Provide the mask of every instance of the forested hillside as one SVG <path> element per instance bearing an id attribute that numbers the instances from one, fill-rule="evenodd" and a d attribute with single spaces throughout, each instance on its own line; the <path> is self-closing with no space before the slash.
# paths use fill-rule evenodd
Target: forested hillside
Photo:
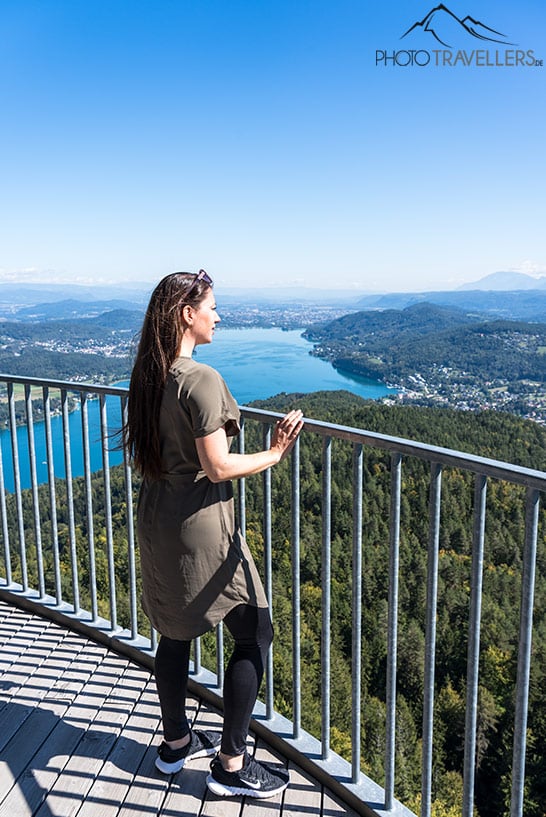
<path id="1" fill-rule="evenodd" d="M 466 409 L 498 408 L 546 422 L 546 323 L 528 323 L 504 320 L 488 320 L 460 310 L 420 302 L 402 310 L 371 311 L 355 313 L 308 329 L 304 335 L 316 344 L 315 353 L 333 363 L 337 368 L 399 385 L 407 391 L 404 399 L 424 404 L 441 405 Z"/>
<path id="2" fill-rule="evenodd" d="M 306 331 L 306 337 L 319 343 L 325 354 L 339 364 L 341 360 L 352 361 L 354 369 L 364 374 L 393 379 L 401 379 L 432 365 L 454 367 L 469 374 L 492 378 L 502 376 L 509 380 L 528 378 L 544 380 L 546 373 L 546 324 L 496 320 L 485 321 L 457 310 L 426 304 L 418 304 L 401 311 L 363 312 L 348 315 L 319 327 L 315 326 Z"/>
<path id="3" fill-rule="evenodd" d="M 524 491 L 491 479 L 488 489 L 482 625 L 476 812 L 481 817 L 497 817 L 508 812 L 510 777 L 524 516 Z M 467 626 L 469 609 L 473 487 L 471 476 L 457 469 L 446 469 L 443 475 L 438 607 L 434 776 L 435 817 L 453 817 L 460 813 L 466 685 Z M 325 392 L 309 395 L 282 395 L 258 405 L 280 411 L 299 405 L 309 417 L 419 440 L 542 469 L 546 469 L 546 430 L 537 424 L 498 412 L 468 413 L 418 407 L 388 407 L 341 392 Z M 428 529 L 429 467 L 412 458 L 404 458 L 402 474 L 397 724 L 397 797 L 418 812 Z M 364 771 L 381 783 L 384 777 L 386 644 L 389 549 L 390 467 L 387 453 L 366 448 L 364 459 L 363 532 L 362 691 L 363 716 L 362 753 Z M 349 751 L 350 721 L 352 529 L 351 445 L 334 440 L 332 462 L 332 633 L 332 747 L 345 756 Z M 301 605 L 303 726 L 320 736 L 321 721 L 320 646 L 321 618 L 321 440 L 305 432 L 301 439 Z M 291 621 L 290 464 L 286 461 L 272 471 L 273 591 L 276 636 L 274 659 L 276 709 L 292 717 Z M 538 551 L 525 817 L 543 817 L 546 809 L 546 762 L 543 743 L 546 726 L 546 527 L 542 510 Z M 123 473 L 116 469 L 112 475 L 112 490 L 115 560 L 118 572 L 118 602 L 120 623 L 128 622 L 127 567 Z M 103 593 L 101 613 L 108 616 L 103 483 L 99 474 L 93 480 L 94 527 L 97 545 L 97 582 Z M 246 479 L 247 539 L 260 564 L 263 553 L 261 506 L 262 480 L 259 476 Z M 83 480 L 74 481 L 77 527 L 77 549 L 83 577 L 87 572 L 87 531 Z M 66 502 L 59 484 L 59 522 L 63 579 L 70 597 L 70 573 Z M 246 422 L 247 451 L 261 446 L 261 428 Z M 29 565 L 33 571 L 31 496 L 24 499 L 27 518 Z M 47 486 L 40 489 L 44 532 L 49 524 Z M 15 501 L 8 497 L 9 526 L 16 542 Z M 210 638 L 203 641 L 205 660 L 213 661 Z M 49 582 L 51 586 L 52 555 L 45 553 Z M 88 604 L 84 580 L 82 584 L 82 607 Z"/>

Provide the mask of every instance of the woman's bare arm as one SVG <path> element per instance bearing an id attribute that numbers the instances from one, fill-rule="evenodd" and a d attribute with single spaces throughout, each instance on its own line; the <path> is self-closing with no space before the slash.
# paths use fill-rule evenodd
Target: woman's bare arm
<path id="1" fill-rule="evenodd" d="M 276 464 L 287 455 L 292 448 L 303 426 L 303 419 L 302 412 L 298 410 L 293 410 L 276 423 L 273 433 L 271 445 L 269 449 L 250 454 L 230 453 L 225 429 L 221 428 L 211 434 L 204 437 L 196 438 L 196 446 L 202 469 L 212 482 L 220 482 L 247 476 L 258 473 Z"/>

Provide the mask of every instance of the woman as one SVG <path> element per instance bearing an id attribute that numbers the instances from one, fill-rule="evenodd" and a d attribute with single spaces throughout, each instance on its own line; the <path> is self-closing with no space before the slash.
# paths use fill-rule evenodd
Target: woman
<path id="1" fill-rule="evenodd" d="M 230 453 L 230 441 L 239 431 L 239 410 L 219 372 L 192 359 L 195 346 L 211 342 L 218 320 L 211 278 L 202 270 L 197 274 L 176 272 L 165 277 L 153 291 L 146 314 L 130 384 L 125 442 L 135 465 L 143 476 L 137 524 L 142 570 L 144 610 L 161 636 L 155 658 L 155 675 L 161 709 L 164 736 L 155 765 L 164 773 L 178 772 L 189 759 L 215 754 L 207 781 L 209 789 L 220 796 L 243 794 L 263 798 L 279 793 L 288 785 L 288 774 L 251 759 L 246 750 L 247 733 L 273 632 L 264 591 L 249 549 L 235 522 L 231 480 L 260 472 L 278 463 L 289 453 L 303 425 L 301 411 L 292 411 L 276 424 L 269 449 L 251 454 Z M 224 676 L 224 721 L 222 734 L 191 730 L 185 710 L 191 640 L 214 627 L 223 620 L 236 644 Z"/>

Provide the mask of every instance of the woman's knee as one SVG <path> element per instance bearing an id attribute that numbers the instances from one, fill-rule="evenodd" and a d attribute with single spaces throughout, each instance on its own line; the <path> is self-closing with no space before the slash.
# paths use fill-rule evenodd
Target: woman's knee
<path id="1" fill-rule="evenodd" d="M 273 641 L 273 628 L 269 608 L 259 608 L 249 605 L 239 605 L 226 616 L 225 623 L 238 647 L 247 648 L 257 647 L 265 654 Z"/>

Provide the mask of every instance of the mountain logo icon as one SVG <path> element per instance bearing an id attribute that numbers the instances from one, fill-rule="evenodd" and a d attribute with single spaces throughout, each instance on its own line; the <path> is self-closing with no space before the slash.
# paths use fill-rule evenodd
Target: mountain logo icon
<path id="1" fill-rule="evenodd" d="M 469 15 L 461 19 L 454 14 L 442 3 L 434 8 L 420 21 L 416 22 L 402 35 L 401 39 L 413 33 L 422 31 L 433 37 L 441 44 L 449 48 L 451 47 L 450 42 L 459 40 L 461 35 L 474 37 L 482 41 L 486 41 L 508 45 L 517 45 L 507 41 L 506 35 L 480 22 Z"/>

